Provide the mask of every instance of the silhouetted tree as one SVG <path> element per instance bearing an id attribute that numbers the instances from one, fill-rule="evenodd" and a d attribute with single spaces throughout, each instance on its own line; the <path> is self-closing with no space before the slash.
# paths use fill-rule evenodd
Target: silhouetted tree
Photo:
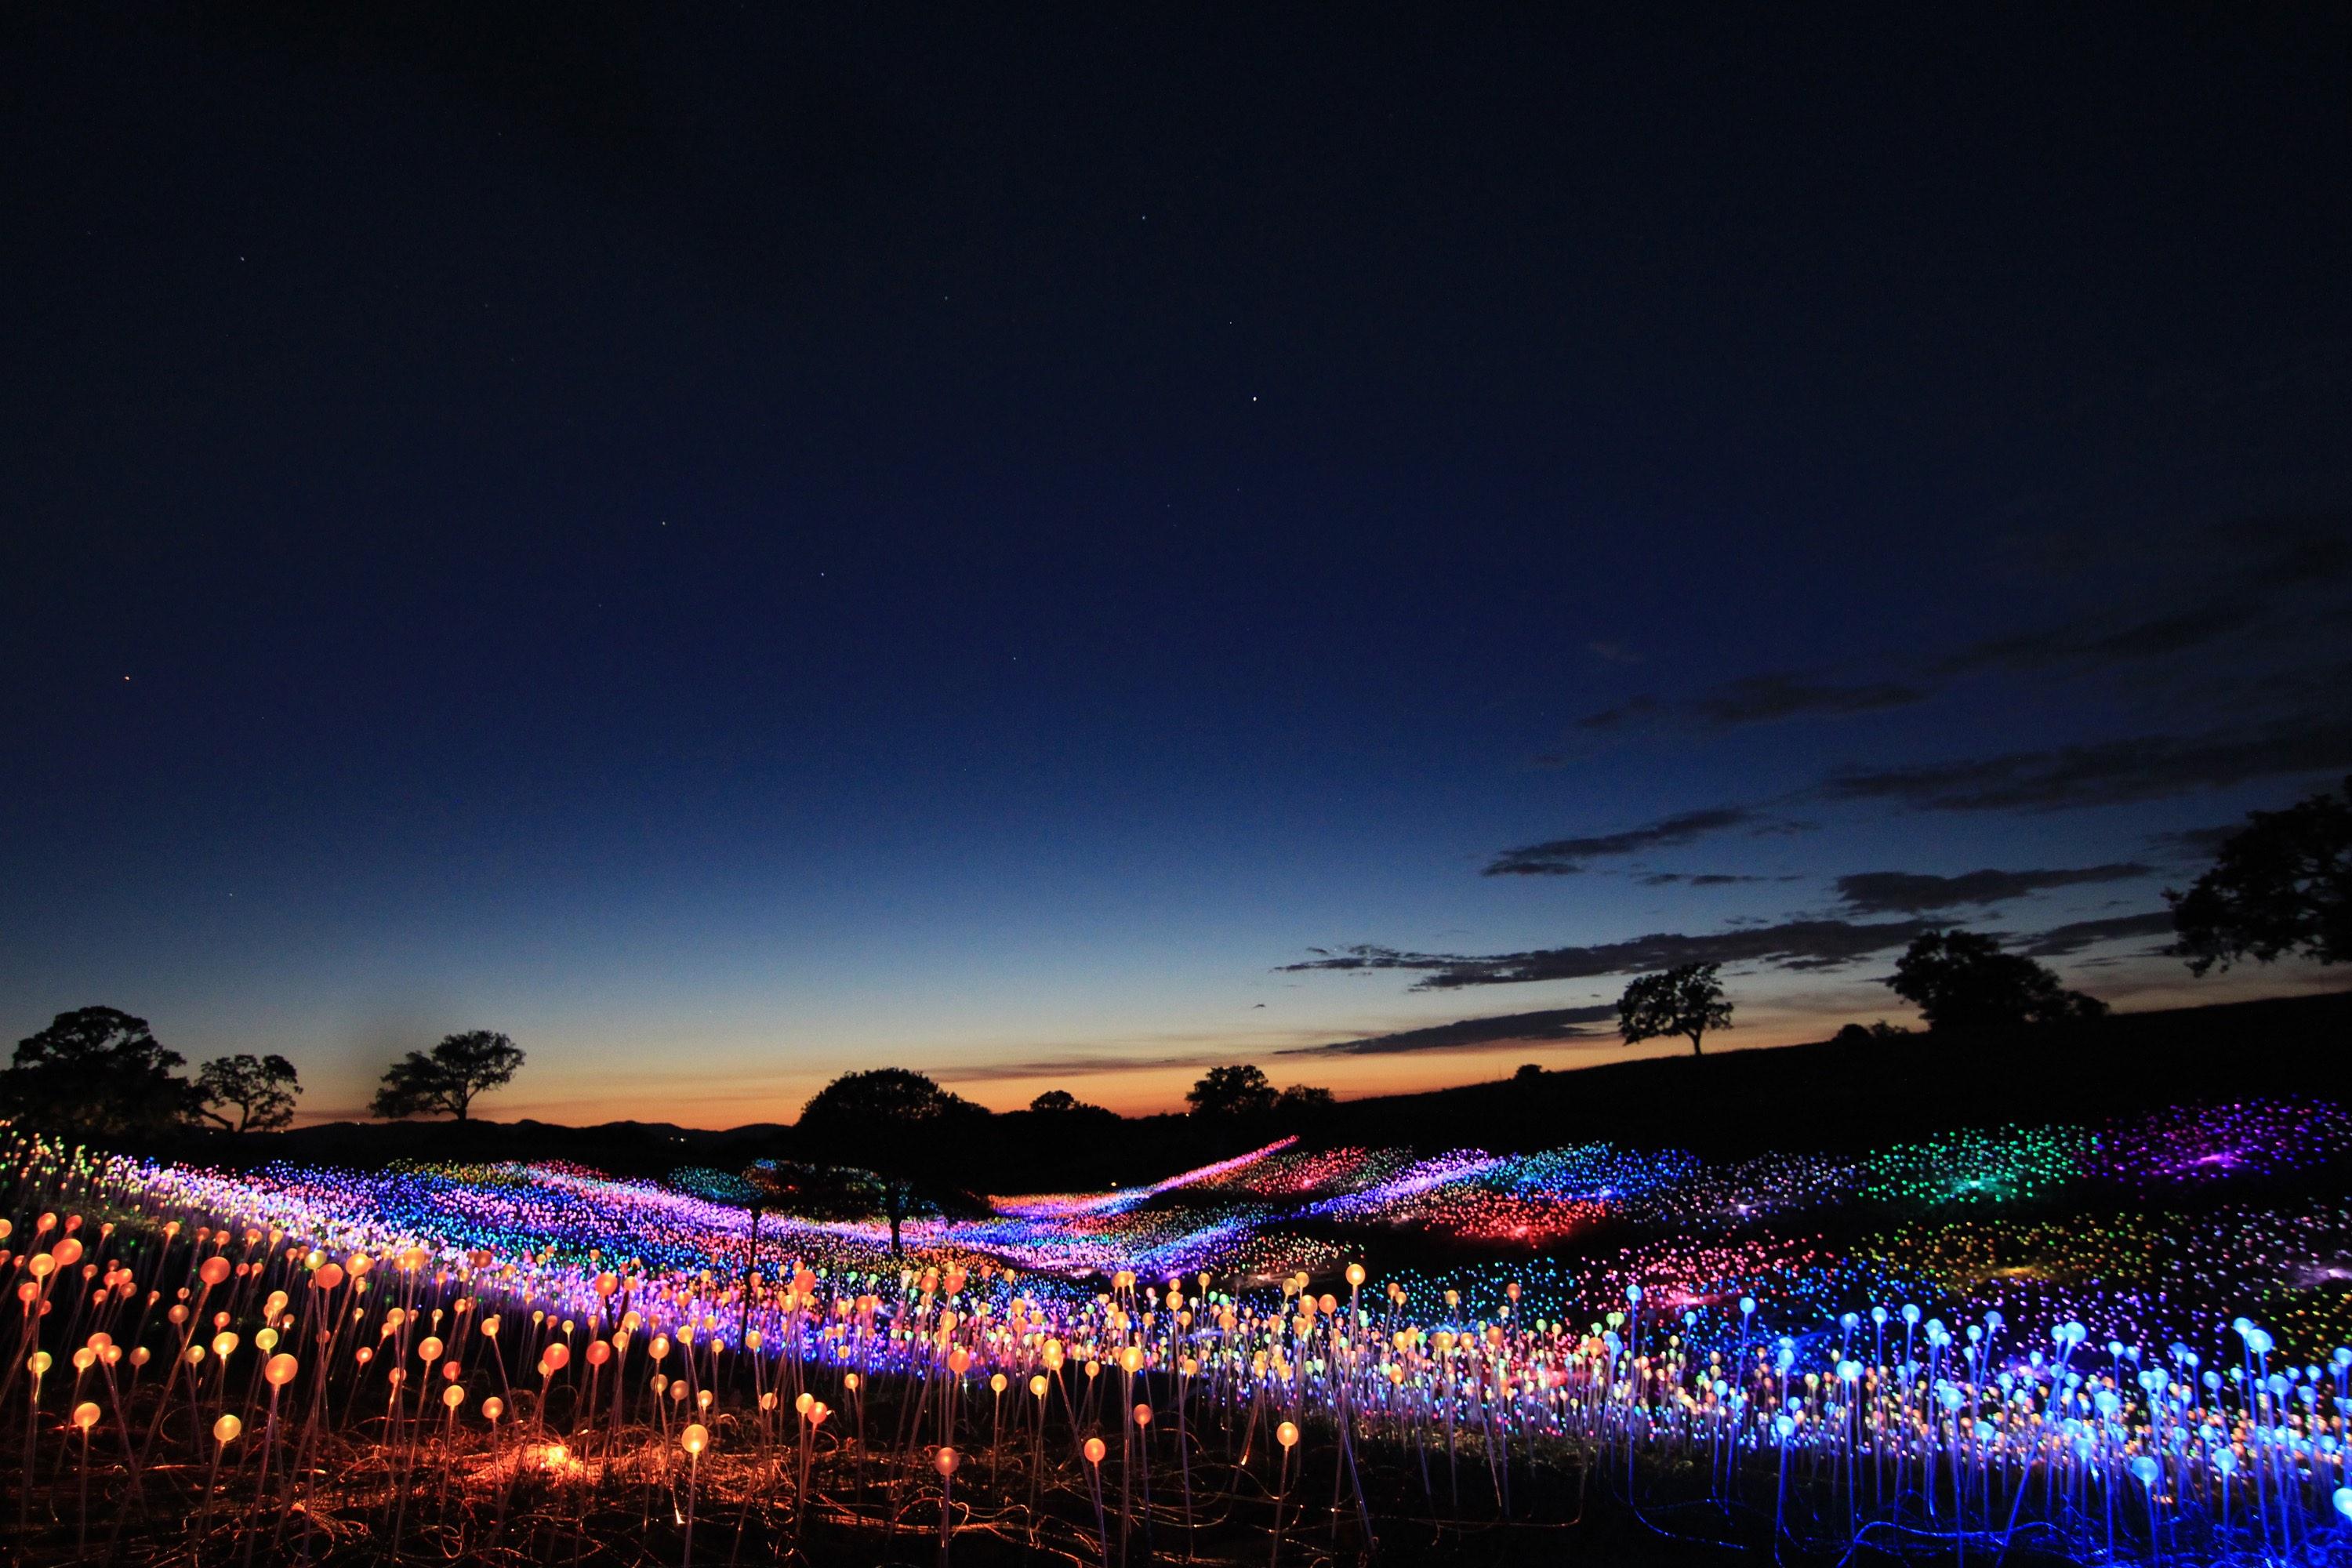
<path id="1" fill-rule="evenodd" d="M 471 1101 L 481 1093 L 508 1084 L 525 1061 L 525 1053 L 505 1033 L 476 1030 L 448 1035 L 427 1054 L 413 1051 L 388 1069 L 372 1104 L 373 1114 L 390 1120 L 419 1114 L 447 1114 L 460 1121 L 468 1120 Z"/>
<path id="2" fill-rule="evenodd" d="M 2106 1005 L 2081 992 L 2064 989 L 2056 973 L 2030 958 L 2004 952 L 1994 938 L 1957 929 L 1921 935 L 1910 946 L 1885 984 L 1917 1008 L 1932 1029 L 1990 1029 L 2095 1018 L 2105 1014 Z"/>
<path id="3" fill-rule="evenodd" d="M 1636 978 L 1626 986 L 1619 1004 L 1619 1032 L 1627 1045 L 1655 1037 L 1680 1037 L 1690 1038 L 1695 1056 L 1703 1055 L 1702 1037 L 1707 1031 L 1731 1028 L 1731 1007 L 1717 979 L 1718 964 L 1694 963 Z"/>
<path id="4" fill-rule="evenodd" d="M 233 1132 L 276 1131 L 289 1125 L 301 1088 L 296 1068 L 283 1056 L 241 1054 L 211 1059 L 200 1069 L 194 1087 L 199 1115 Z"/>
<path id="5" fill-rule="evenodd" d="M 984 1211 L 965 1190 L 975 1168 L 988 1111 L 942 1088 L 924 1075 L 894 1067 L 845 1074 L 821 1089 L 805 1106 L 794 1129 L 804 1149 L 877 1177 L 877 1208 L 888 1221 L 892 1255 L 900 1255 L 903 1222 L 924 1208 Z"/>
<path id="6" fill-rule="evenodd" d="M 156 1041 L 146 1021 L 110 1007 L 95 1006 L 57 1015 L 49 1026 L 17 1043 L 10 1069 L 0 1073 L 0 1105 L 11 1115 L 37 1126 L 104 1140 L 152 1135 L 183 1123 L 195 1110 L 193 1086 L 174 1072 L 185 1060 Z"/>
<path id="7" fill-rule="evenodd" d="M 1264 1072 L 1255 1065 L 1240 1064 L 1211 1068 L 1187 1093 L 1186 1100 L 1193 1114 L 1205 1117 L 1263 1116 L 1273 1110 L 1278 1098 Z"/>
<path id="8" fill-rule="evenodd" d="M 1274 1109 L 1275 1119 L 1282 1127 L 1293 1131 L 1314 1124 L 1327 1116 L 1336 1107 L 1336 1099 L 1329 1088 L 1293 1085 L 1285 1088 L 1276 1098 Z"/>
<path id="9" fill-rule="evenodd" d="M 1545 1068 L 1538 1063 L 1527 1063 L 1521 1065 L 1514 1073 L 1514 1081 L 1524 1084 L 1538 1080 L 1544 1076 Z"/>
<path id="10" fill-rule="evenodd" d="M 1058 1089 L 1045 1091 L 1034 1098 L 1028 1108 L 1032 1112 L 1049 1117 L 1081 1117 L 1096 1121 L 1106 1119 L 1117 1120 L 1116 1114 L 1106 1108 L 1081 1100 L 1069 1091 Z"/>
<path id="11" fill-rule="evenodd" d="M 1870 1045 L 1874 1039 L 1869 1029 L 1861 1024 L 1849 1022 L 1838 1030 L 1832 1039 L 1832 1044 L 1851 1047 Z"/>
<path id="12" fill-rule="evenodd" d="M 2284 955 L 2300 955 L 2326 964 L 2352 960 L 2352 778 L 2339 794 L 2321 793 L 2283 811 L 2250 813 L 2249 824 L 2223 843 L 2215 862 L 2184 894 L 2167 889 L 2179 937 L 2175 949 L 2197 975 L 2249 957 L 2266 963 Z"/>

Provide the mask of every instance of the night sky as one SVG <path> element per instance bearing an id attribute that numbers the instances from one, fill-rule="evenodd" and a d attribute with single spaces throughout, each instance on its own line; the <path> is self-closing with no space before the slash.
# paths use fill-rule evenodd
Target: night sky
<path id="1" fill-rule="evenodd" d="M 1056 1084 L 1125 1110 L 1168 1108 L 1203 1063 L 1240 1058 L 1349 1095 L 1620 1058 L 1609 1006 L 1630 972 L 1720 957 L 1747 1046 L 1909 1013 L 1877 983 L 1912 932 L 1949 922 L 2000 931 L 2126 1009 L 2322 984 L 2291 964 L 2195 982 L 2165 957 L 2161 889 L 2193 878 L 2217 828 L 2352 772 L 2352 106 L 2347 17 L 2019 11 L 1995 21 L 1732 8 L 1598 15 L 1148 10 L 558 7 L 532 20 L 463 6 L 10 8 L 0 19 L 0 1018 L 9 1040 L 96 1002 L 139 1013 L 186 1056 L 278 1049 L 302 1068 L 309 1118 L 356 1111 L 387 1058 L 467 1026 L 507 1029 L 532 1058 L 490 1114 L 729 1124 L 782 1117 L 835 1072 L 891 1062 L 1003 1109 Z"/>

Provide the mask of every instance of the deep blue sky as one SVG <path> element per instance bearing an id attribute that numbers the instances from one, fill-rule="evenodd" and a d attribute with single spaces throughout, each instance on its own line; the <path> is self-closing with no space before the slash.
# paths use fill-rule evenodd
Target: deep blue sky
<path id="1" fill-rule="evenodd" d="M 2315 981 L 2289 970 L 2190 984 L 2147 921 L 2213 828 L 2352 771 L 2352 44 L 2340 9 L 2301 19 L 2020 13 L 1963 27 L 1876 13 L 1468 16 L 863 13 L 830 20 L 586 5 L 525 20 L 471 4 L 367 21 L 234 6 L 9 13 L 0 26 L 5 551 L 0 565 L 0 1005 L 18 1034 L 94 1001 L 138 1011 L 186 1054 L 282 1049 L 303 1068 L 314 1115 L 357 1107 L 386 1057 L 467 1026 L 508 1028 L 533 1056 L 499 1112 L 738 1121 L 782 1114 L 845 1066 L 903 1062 L 1003 1106 L 1056 1082 L 1125 1109 L 1170 1104 L 1201 1062 L 1242 1058 L 1351 1093 L 1616 1052 L 1595 1013 L 1632 970 L 1686 953 L 1726 957 L 1748 1044 L 1903 1011 L 1876 983 L 1902 936 L 1937 921 L 2006 931 L 2124 1006 Z M 1398 1029 L 1535 1012 L 1403 1051 L 1276 1056 Z"/>

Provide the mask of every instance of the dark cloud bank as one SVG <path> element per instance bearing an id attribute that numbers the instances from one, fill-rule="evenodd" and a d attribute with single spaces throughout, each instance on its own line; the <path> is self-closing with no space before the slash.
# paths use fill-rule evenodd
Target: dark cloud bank
<path id="1" fill-rule="evenodd" d="M 1591 1037 L 1611 1032 L 1587 1026 L 1617 1018 L 1618 1010 L 1613 1003 L 1520 1013 L 1468 1020 L 1318 1046 L 1291 1048 L 1277 1054 L 1287 1056 L 1339 1056 L 1402 1054 L 1477 1047 L 1504 1042 L 1535 1042 Z"/>
<path id="2" fill-rule="evenodd" d="M 1705 935 L 1654 933 L 1616 942 L 1486 955 L 1411 952 L 1366 943 L 1333 952 L 1315 950 L 1318 956 L 1282 967 L 1281 972 L 1333 971 L 1402 971 L 1420 973 L 1413 990 L 1446 990 L 1470 986 L 1585 978 L 1655 971 L 1686 963 L 1757 962 L 1796 972 L 1838 968 L 1871 954 L 1904 945 L 1939 924 L 1921 920 L 1859 923 L 1837 919 L 1793 921 Z"/>
<path id="3" fill-rule="evenodd" d="M 1486 955 L 1416 952 L 1366 943 L 1332 951 L 1312 949 L 1313 957 L 1280 967 L 1281 973 L 1395 971 L 1419 974 L 1411 989 L 1423 991 L 1591 978 L 1653 972 L 1689 963 L 1753 963 L 1798 973 L 1834 970 L 1903 946 L 1948 922 L 1922 919 L 1856 922 L 1841 919 L 1811 919 L 1741 928 L 1708 934 L 1654 933 L 1621 942 Z M 2074 921 L 2022 937 L 2000 936 L 2032 957 L 2064 956 L 2114 939 L 2171 933 L 2169 910 Z M 1304 1050 L 1330 1054 L 1367 1054 L 1471 1043 L 1467 1038 L 1433 1038 L 1445 1031 L 1507 1020 L 1485 1020 Z M 1519 1019 L 1550 1019 L 1564 1026 L 1613 1016 L 1613 1008 L 1570 1009 L 1515 1016 Z M 1379 1043 L 1384 1041 L 1412 1041 L 1432 1036 L 1430 1046 Z M 1507 1033 L 1486 1038 L 1528 1037 Z"/>
<path id="4" fill-rule="evenodd" d="M 1863 915 L 1912 913 L 2000 903 L 2040 891 L 2068 887 L 2134 879 L 2153 874 L 2150 868 L 2134 861 L 2076 868 L 2021 870 L 1984 869 L 1955 876 L 1891 871 L 1855 873 L 1838 878 L 1833 885 L 1843 903 L 1852 912 Z"/>
<path id="5" fill-rule="evenodd" d="M 2222 788 L 2268 777 L 2324 773 L 2352 768 L 2352 721 L 2292 720 L 2240 731 L 2213 731 L 2193 736 L 2144 736 L 1939 763 L 1837 770 L 1819 792 L 1828 798 L 1847 801 L 1888 801 L 1919 809 L 1948 812 L 2035 811 L 2106 805 L 2161 798 L 2204 788 Z"/>
<path id="6" fill-rule="evenodd" d="M 1594 859 L 1625 858 L 1658 848 L 1678 847 L 1745 826 L 1753 837 L 1805 831 L 1805 825 L 1784 822 L 1753 807 L 1733 805 L 1698 809 L 1668 816 L 1641 827 L 1611 834 L 1562 838 L 1501 851 L 1484 869 L 1483 875 L 1559 876 L 1581 874 Z"/>

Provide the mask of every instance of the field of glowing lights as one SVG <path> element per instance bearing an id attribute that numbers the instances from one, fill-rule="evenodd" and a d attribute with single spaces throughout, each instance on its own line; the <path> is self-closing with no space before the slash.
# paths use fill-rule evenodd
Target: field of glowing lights
<path id="1" fill-rule="evenodd" d="M 1596 1143 L 1518 1154 L 1303 1146 L 1292 1139 L 1123 1192 L 998 1196 L 987 1219 L 913 1221 L 896 1259 L 884 1226 L 752 1213 L 698 1196 L 699 1173 L 644 1183 L 547 1163 L 215 1172 L 61 1147 L 11 1131 L 0 1268 L 19 1312 L 0 1405 L 23 1425 L 1 1519 L 24 1562 L 984 1562 L 1539 1561 L 1578 1545 L 1598 1562 L 1728 1561 L 1741 1549 L 1793 1560 L 2219 1563 L 2352 1561 L 2352 1113 L 2329 1103 L 2259 1100 L 2101 1123 L 2021 1123 L 1841 1155 L 1776 1154 L 1733 1163 Z"/>

